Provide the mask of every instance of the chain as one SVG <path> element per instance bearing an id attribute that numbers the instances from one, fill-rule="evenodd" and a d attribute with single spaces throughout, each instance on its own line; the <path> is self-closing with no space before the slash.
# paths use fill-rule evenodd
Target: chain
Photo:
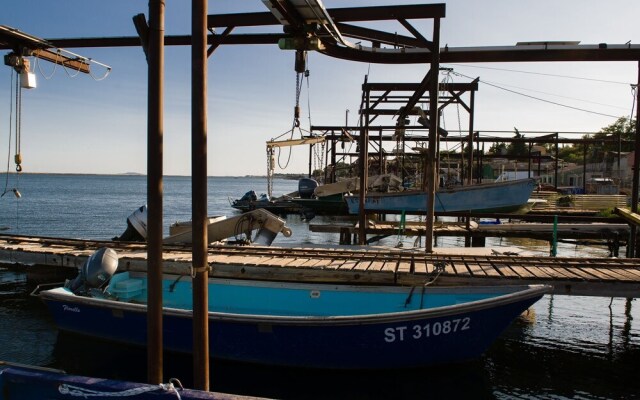
<path id="1" fill-rule="evenodd" d="M 267 150 L 267 193 L 270 199 L 272 197 L 273 185 L 273 168 L 275 167 L 274 162 L 273 149 L 269 148 Z"/>

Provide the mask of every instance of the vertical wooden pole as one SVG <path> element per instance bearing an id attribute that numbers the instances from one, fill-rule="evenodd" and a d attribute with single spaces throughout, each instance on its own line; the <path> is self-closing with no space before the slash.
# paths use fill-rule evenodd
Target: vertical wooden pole
<path id="1" fill-rule="evenodd" d="M 163 99 L 164 53 L 164 15 L 165 5 L 164 0 L 149 0 L 148 84 L 148 113 L 147 176 L 147 198 L 148 208 L 147 241 L 148 278 L 147 285 L 148 296 L 147 329 L 147 379 L 150 384 L 159 384 L 163 382 L 162 288 L 162 261 L 163 181 Z"/>
<path id="2" fill-rule="evenodd" d="M 528 178 L 531 178 L 532 160 L 532 143 L 530 140 L 528 147 Z"/>
<path id="3" fill-rule="evenodd" d="M 587 166 L 587 142 L 583 142 L 583 177 L 582 182 L 583 194 L 586 194 L 586 190 Z"/>
<path id="4" fill-rule="evenodd" d="M 470 100 L 469 109 L 470 107 L 469 116 L 469 128 L 468 132 L 469 136 L 469 149 L 470 153 L 469 156 L 468 169 L 469 167 L 468 173 L 467 184 L 470 185 L 473 183 L 474 147 L 473 133 L 474 127 L 474 121 L 475 99 L 475 91 L 471 89 L 470 94 Z M 460 155 L 462 159 L 465 155 Z"/>
<path id="5" fill-rule="evenodd" d="M 638 61 L 638 85 L 636 91 L 636 115 L 635 140 L 633 174 L 632 197 L 631 212 L 638 213 L 638 197 L 640 174 L 640 93 L 637 92 L 640 90 L 640 61 Z M 640 249 L 636 249 L 637 235 L 637 230 L 635 225 L 631 225 L 631 231 L 630 240 L 628 244 L 629 249 L 628 250 L 629 257 L 633 257 L 638 254 Z"/>
<path id="6" fill-rule="evenodd" d="M 366 80 L 362 90 L 365 90 L 365 108 L 366 112 L 361 115 L 361 129 L 359 141 L 360 146 L 359 157 L 359 169 L 360 183 L 359 187 L 360 191 L 359 196 L 359 221 L 358 244 L 362 245 L 366 245 L 366 236 L 367 220 L 365 206 L 365 199 L 368 182 L 368 167 L 369 117 L 368 112 L 370 105 L 370 92 Z"/>
<path id="7" fill-rule="evenodd" d="M 425 251 L 429 253 L 433 252 L 433 241 L 435 194 L 439 174 L 437 168 L 438 164 L 437 151 L 438 136 L 437 127 L 439 126 L 438 105 L 438 99 L 439 55 L 440 18 L 434 18 L 433 33 L 433 39 L 430 68 L 431 72 L 431 79 L 429 83 L 429 97 L 430 107 L 429 112 L 430 126 L 429 130 L 428 165 L 427 170 L 428 174 L 427 187 L 427 202 L 425 246 Z"/>
<path id="8" fill-rule="evenodd" d="M 194 388 L 209 391 L 209 345 L 208 322 L 208 265 L 207 254 L 208 248 L 207 225 L 207 74 L 207 0 L 193 0 L 192 7 L 192 197 L 193 245 L 192 249 L 193 267 L 195 276 L 193 280 L 193 348 Z"/>
<path id="9" fill-rule="evenodd" d="M 557 191 L 558 185 L 558 167 L 559 147 L 559 135 L 557 132 L 555 135 L 555 150 L 554 177 L 554 186 Z"/>
<path id="10" fill-rule="evenodd" d="M 309 153 L 308 172 L 308 178 L 311 178 L 312 176 L 312 171 L 313 151 L 314 144 L 310 144 L 309 147 Z"/>

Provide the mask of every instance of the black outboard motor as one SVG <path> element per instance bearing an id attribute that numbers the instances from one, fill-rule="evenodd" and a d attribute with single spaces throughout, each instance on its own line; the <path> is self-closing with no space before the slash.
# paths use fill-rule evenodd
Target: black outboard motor
<path id="1" fill-rule="evenodd" d="M 125 231 L 122 235 L 112 238 L 112 240 L 117 241 L 145 242 L 147 237 L 147 206 L 143 205 L 133 212 L 127 219 L 127 227 Z"/>
<path id="2" fill-rule="evenodd" d="M 104 289 L 116 270 L 118 265 L 118 257 L 115 251 L 109 248 L 101 248 L 93 253 L 79 269 L 79 274 L 75 279 L 66 281 L 64 287 L 70 289 L 75 295 L 87 295 L 93 288 L 101 291 Z"/>
<path id="3" fill-rule="evenodd" d="M 316 180 L 309 178 L 303 178 L 299 180 L 298 187 L 298 191 L 300 198 L 309 199 L 313 197 L 315 189 L 319 186 L 318 182 Z"/>
<path id="4" fill-rule="evenodd" d="M 257 199 L 257 195 L 255 191 L 253 190 L 251 190 L 247 192 L 238 200 L 241 201 L 256 201 Z"/>

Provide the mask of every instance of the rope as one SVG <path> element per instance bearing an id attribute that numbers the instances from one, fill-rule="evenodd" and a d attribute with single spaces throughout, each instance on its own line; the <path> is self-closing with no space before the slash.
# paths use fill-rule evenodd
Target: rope
<path id="1" fill-rule="evenodd" d="M 397 247 L 402 247 L 402 236 L 404 236 L 406 225 L 406 217 L 405 210 L 402 210 L 401 215 L 400 224 L 399 222 L 397 237 L 398 242 L 396 246 Z"/>
<path id="2" fill-rule="evenodd" d="M 438 261 L 433 263 L 434 267 L 432 273 L 436 273 L 435 277 L 431 278 L 433 279 L 428 280 L 423 284 L 422 289 L 420 300 L 420 309 L 424 308 L 423 307 L 424 294 L 427 286 L 431 285 L 432 284 L 437 280 L 441 273 L 445 271 L 447 263 L 446 261 Z"/>
<path id="3" fill-rule="evenodd" d="M 181 399 L 180 394 L 171 381 L 166 384 L 160 384 L 156 386 L 151 385 L 138 387 L 115 392 L 105 392 L 68 384 L 60 384 L 58 388 L 59 393 L 63 395 L 68 395 L 74 397 L 81 397 L 85 398 L 90 397 L 129 397 L 160 390 L 175 393 L 178 399 Z"/>
<path id="4" fill-rule="evenodd" d="M 434 263 L 434 268 L 432 272 L 436 274 L 434 278 L 427 278 L 422 286 L 421 290 L 420 301 L 419 309 L 423 309 L 424 304 L 423 304 L 426 287 L 434 283 L 440 275 L 441 273 L 445 271 L 448 262 L 444 261 L 438 261 Z M 411 302 L 416 287 L 414 285 L 410 290 L 409 294 L 405 301 L 404 305 L 405 309 Z"/>

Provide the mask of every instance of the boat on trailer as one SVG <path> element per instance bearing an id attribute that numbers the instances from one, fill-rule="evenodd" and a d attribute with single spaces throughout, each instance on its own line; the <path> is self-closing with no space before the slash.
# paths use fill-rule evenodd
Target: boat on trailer
<path id="1" fill-rule="evenodd" d="M 449 188 L 441 188 L 435 192 L 434 210 L 439 213 L 452 212 L 511 212 L 519 210 L 526 205 L 537 183 L 535 179 L 517 180 L 465 186 L 456 186 Z M 366 211 L 385 213 L 392 213 L 425 214 L 427 209 L 427 193 L 423 191 L 400 191 L 402 192 L 378 193 L 366 193 L 364 206 Z M 359 214 L 359 195 L 344 196 L 351 214 Z"/>
<path id="2" fill-rule="evenodd" d="M 446 287 L 426 286 L 412 287 L 301 283 L 209 278 L 208 310 L 210 357 L 261 364 L 334 369 L 378 369 L 422 366 L 463 361 L 479 357 L 512 321 L 550 290 L 549 286 L 539 285 L 477 287 Z M 40 292 L 39 296 L 47 305 L 59 329 L 106 340 L 144 346 L 147 339 L 147 277 L 145 273 L 124 272 L 113 275 L 104 288 L 100 288 L 108 273 L 86 271 L 66 286 Z M 164 344 L 167 350 L 183 353 L 192 353 L 192 283 L 189 275 L 164 275 L 162 283 Z"/>

